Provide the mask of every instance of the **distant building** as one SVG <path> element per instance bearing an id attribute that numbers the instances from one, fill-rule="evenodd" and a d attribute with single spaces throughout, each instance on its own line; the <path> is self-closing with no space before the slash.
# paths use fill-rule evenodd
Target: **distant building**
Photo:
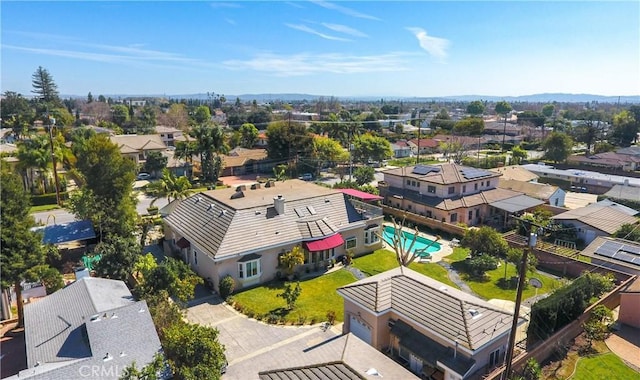
<path id="1" fill-rule="evenodd" d="M 543 201 L 547 204 L 557 207 L 564 207 L 565 203 L 565 198 L 566 192 L 557 186 L 532 182 L 525 182 L 500 178 L 498 183 L 498 187 L 516 191 L 523 193 L 529 196 Z"/>
<path id="2" fill-rule="evenodd" d="M 412 154 L 412 150 L 411 146 L 409 146 L 406 140 L 397 140 L 396 142 L 392 143 L 391 144 L 391 148 L 394 154 L 394 158 L 401 158 L 410 157 Z"/>
<path id="3" fill-rule="evenodd" d="M 156 134 L 159 134 L 162 140 L 167 147 L 174 147 L 176 141 L 184 141 L 185 137 L 183 131 L 172 127 L 162 126 L 156 126 L 155 129 Z"/>
<path id="4" fill-rule="evenodd" d="M 640 276 L 640 243 L 606 236 L 599 236 L 592 241 L 580 254 L 590 258 L 592 264 L 612 269 L 633 275 Z"/>
<path id="5" fill-rule="evenodd" d="M 535 182 L 538 180 L 539 176 L 527 170 L 519 165 L 510 165 L 501 167 L 488 169 L 491 171 L 502 174 L 500 178 L 502 180 L 512 180 L 524 182 Z"/>
<path id="6" fill-rule="evenodd" d="M 615 185 L 607 192 L 603 195 L 608 198 L 612 198 L 615 200 L 626 200 L 640 203 L 640 188 L 623 185 Z"/>
<path id="7" fill-rule="evenodd" d="M 539 164 L 527 164 L 521 166 L 525 169 L 539 176 L 539 182 L 545 182 L 545 179 L 559 180 L 564 182 L 576 189 L 596 194 L 602 194 L 608 191 L 615 185 L 627 185 L 635 187 L 640 187 L 640 178 L 629 177 L 614 175 L 604 174 L 592 171 L 573 169 L 561 170 L 549 165 Z"/>
<path id="8" fill-rule="evenodd" d="M 572 226 L 576 228 L 578 238 L 584 241 L 585 244 L 589 244 L 599 236 L 609 236 L 613 234 L 625 224 L 634 224 L 638 222 L 638 219 L 628 213 L 626 209 L 622 209 L 616 206 L 595 203 L 584 207 L 572 210 L 553 216 L 552 219 L 566 226 Z"/>
<path id="9" fill-rule="evenodd" d="M 120 135 L 110 136 L 110 140 L 118 146 L 122 155 L 134 161 L 137 165 L 146 160 L 148 154 L 153 151 L 160 152 L 166 151 L 167 147 L 160 136 L 156 134 L 152 135 L 137 135 Z"/>

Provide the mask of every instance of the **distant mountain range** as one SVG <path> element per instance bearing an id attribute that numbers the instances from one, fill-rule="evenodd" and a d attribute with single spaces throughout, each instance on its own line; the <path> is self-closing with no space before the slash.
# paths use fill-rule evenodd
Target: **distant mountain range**
<path id="1" fill-rule="evenodd" d="M 622 96 L 607 96 L 591 94 L 547 93 L 515 96 L 462 95 L 458 96 L 423 97 L 377 96 L 333 96 L 339 100 L 358 101 L 377 101 L 381 99 L 389 101 L 426 102 L 460 101 L 467 102 L 475 100 L 483 100 L 492 102 L 503 100 L 514 103 L 518 102 L 545 103 L 554 101 L 564 103 L 586 103 L 590 102 L 607 103 L 640 103 L 640 95 Z M 319 95 L 292 93 L 279 93 L 275 94 L 264 93 L 260 94 L 225 95 L 227 102 L 234 102 L 237 97 L 243 102 L 255 100 L 259 102 L 282 101 L 315 101 L 321 98 L 327 99 L 333 97 L 329 95 Z M 121 98 L 134 98 L 161 97 L 175 99 L 206 99 L 210 97 L 205 93 L 170 95 L 165 94 L 130 95 L 120 94 L 103 96 L 116 99 Z M 68 95 L 63 97 L 81 98 L 85 96 Z"/>

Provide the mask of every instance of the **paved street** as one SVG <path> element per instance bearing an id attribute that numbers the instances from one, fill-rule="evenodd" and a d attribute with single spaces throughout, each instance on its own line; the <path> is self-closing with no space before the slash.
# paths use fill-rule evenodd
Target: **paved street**
<path id="1" fill-rule="evenodd" d="M 285 368 L 289 366 L 290 358 L 286 355 L 276 355 L 273 353 L 287 346 L 289 351 L 291 346 L 299 347 L 297 351 L 316 345 L 341 334 L 341 324 L 324 331 L 320 325 L 308 326 L 279 326 L 269 325 L 244 316 L 222 302 L 218 295 L 213 294 L 190 302 L 187 313 L 187 319 L 191 322 L 214 327 L 219 330 L 219 341 L 224 345 L 229 366 L 223 379 L 247 379 L 258 378 L 258 372 L 266 369 L 277 368 Z"/>

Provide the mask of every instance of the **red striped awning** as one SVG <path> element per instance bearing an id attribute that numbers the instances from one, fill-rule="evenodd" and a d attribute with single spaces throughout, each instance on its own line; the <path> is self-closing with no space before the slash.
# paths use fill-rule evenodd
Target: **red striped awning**
<path id="1" fill-rule="evenodd" d="M 340 234 L 336 234 L 329 237 L 322 239 L 309 242 L 305 242 L 304 245 L 308 251 L 314 252 L 326 250 L 334 248 L 344 244 L 344 240 Z"/>

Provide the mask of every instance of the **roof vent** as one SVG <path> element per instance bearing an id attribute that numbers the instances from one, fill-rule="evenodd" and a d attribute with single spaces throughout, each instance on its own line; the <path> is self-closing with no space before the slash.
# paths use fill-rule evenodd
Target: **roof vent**
<path id="1" fill-rule="evenodd" d="M 236 192 L 243 191 L 247 190 L 246 189 L 246 185 L 241 185 L 236 188 Z"/>
<path id="2" fill-rule="evenodd" d="M 123 357 L 127 356 L 124 351 L 121 351 L 119 356 L 122 357 Z"/>
<path id="3" fill-rule="evenodd" d="M 92 322 L 96 322 L 101 320 L 99 315 L 97 314 L 90 316 L 90 321 Z"/>
<path id="4" fill-rule="evenodd" d="M 112 360 L 113 358 L 109 353 L 105 353 L 107 354 L 103 357 L 103 361 L 106 361 L 104 362 Z"/>
<path id="5" fill-rule="evenodd" d="M 202 199 L 203 198 L 199 196 L 195 198 L 195 202 L 197 203 L 201 201 Z"/>
<path id="6" fill-rule="evenodd" d="M 271 180 L 270 180 L 266 182 L 265 187 L 268 188 L 275 187 L 275 182 Z"/>
<path id="7" fill-rule="evenodd" d="M 446 292 L 448 290 L 446 286 L 442 286 L 438 289 L 441 291 Z"/>
<path id="8" fill-rule="evenodd" d="M 213 204 L 209 204 L 208 209 L 207 207 L 207 211 L 211 211 L 213 208 Z"/>
<path id="9" fill-rule="evenodd" d="M 256 190 L 261 188 L 261 187 L 260 183 L 255 183 L 251 185 L 251 190 Z"/>
<path id="10" fill-rule="evenodd" d="M 145 309 L 143 308 L 141 308 L 137 311 L 140 313 L 146 312 L 145 311 Z"/>
<path id="11" fill-rule="evenodd" d="M 237 199 L 242 198 L 244 197 L 244 193 L 241 191 L 236 191 L 235 193 L 231 195 L 230 199 Z"/>
<path id="12" fill-rule="evenodd" d="M 225 215 L 226 215 L 227 211 L 228 210 L 223 210 L 225 209 L 221 210 L 220 215 L 219 213 L 219 217 L 221 217 Z"/>
<path id="13" fill-rule="evenodd" d="M 468 310 L 473 320 L 481 316 L 481 313 L 478 311 L 474 309 L 470 309 Z"/>

